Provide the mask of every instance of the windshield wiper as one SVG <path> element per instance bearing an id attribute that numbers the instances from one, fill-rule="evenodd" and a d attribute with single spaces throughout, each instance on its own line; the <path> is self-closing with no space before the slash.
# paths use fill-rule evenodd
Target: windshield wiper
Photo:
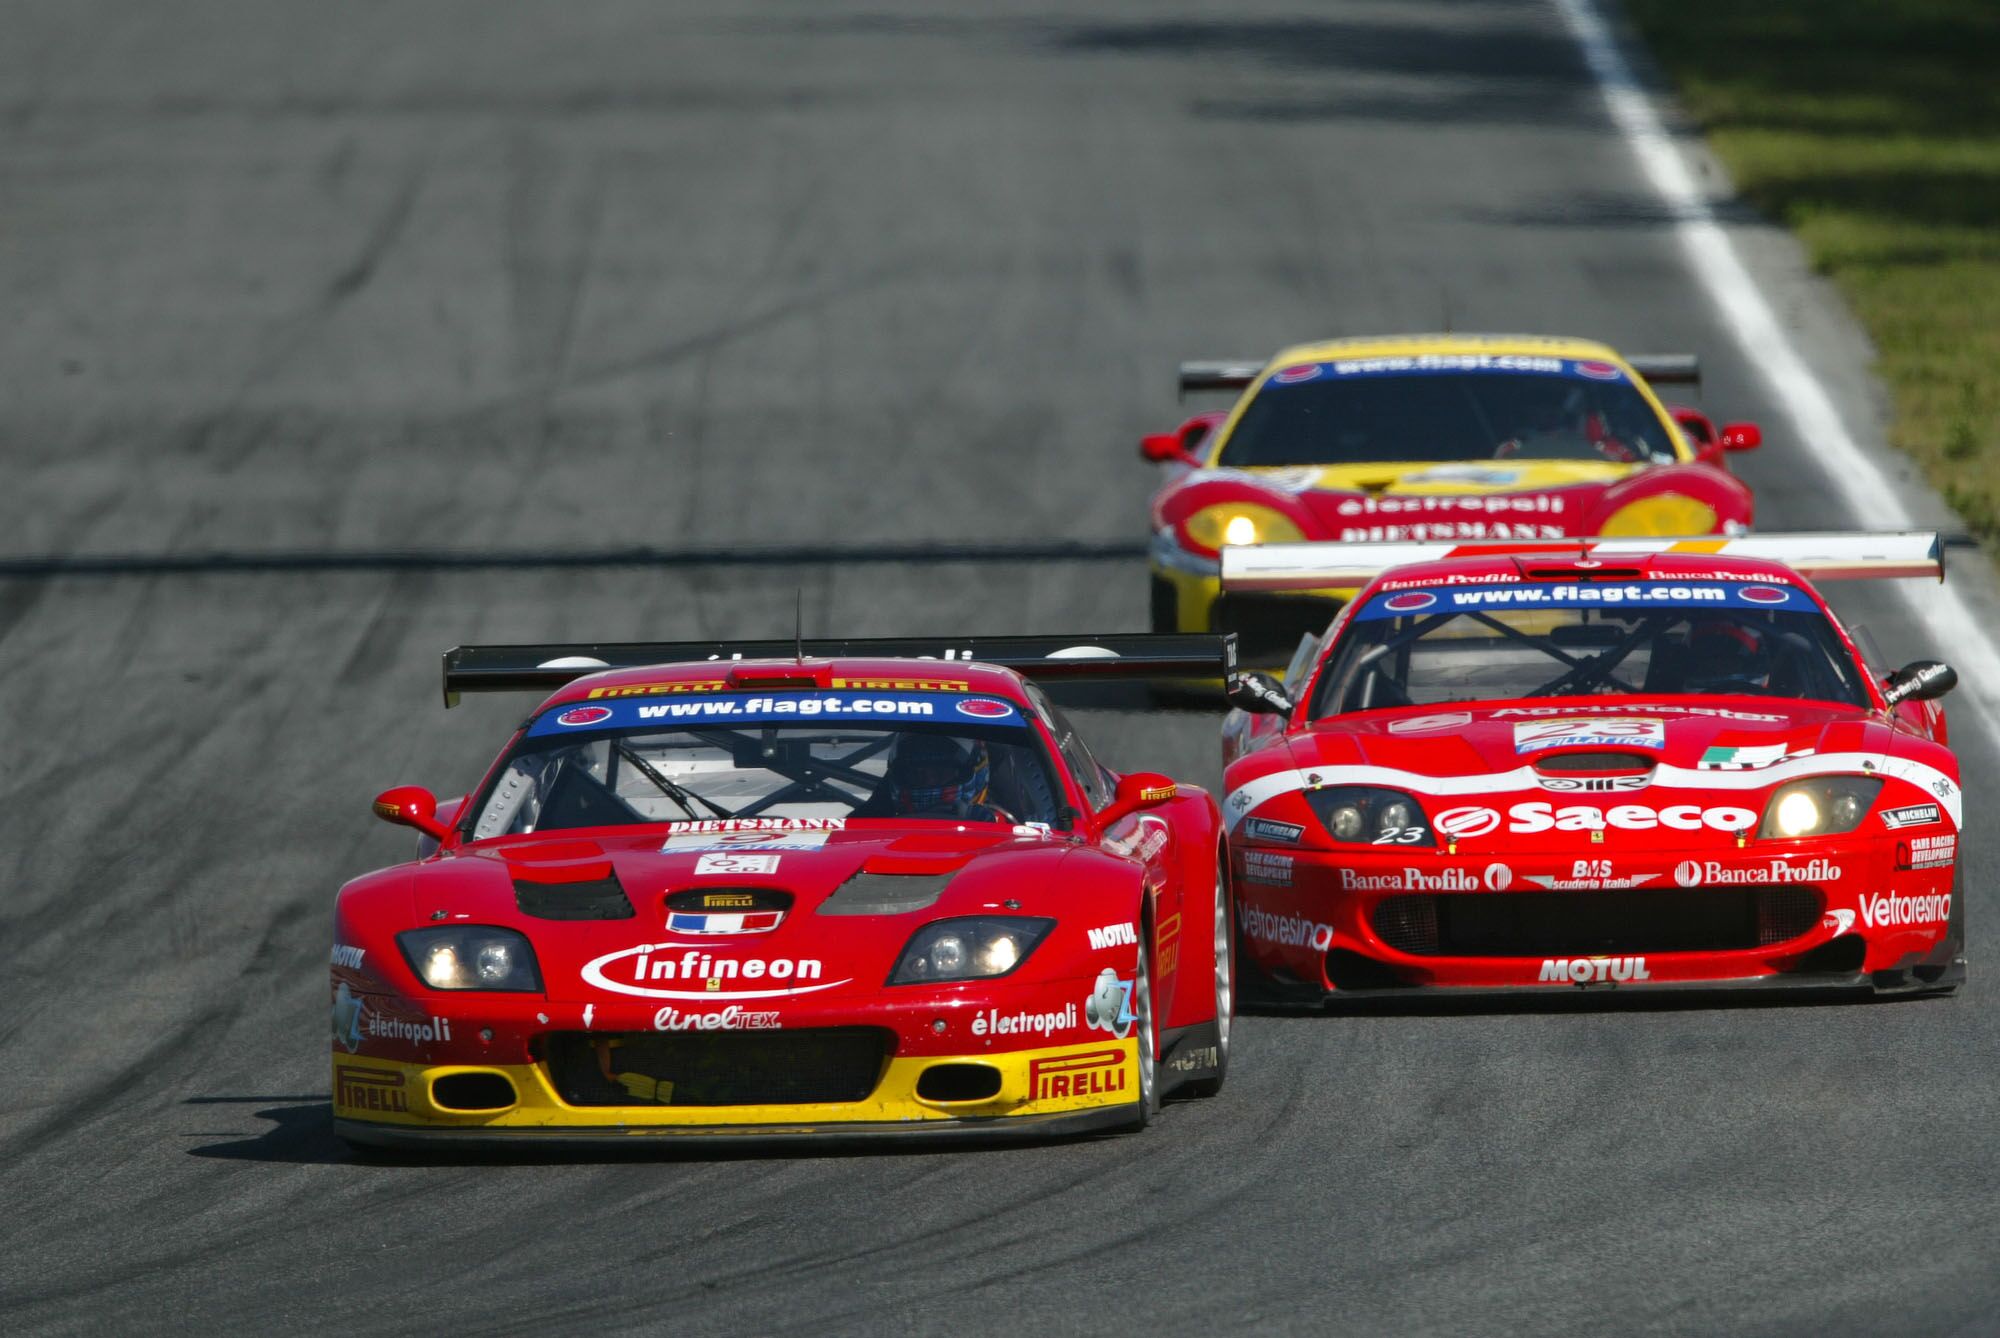
<path id="1" fill-rule="evenodd" d="M 716 816 L 725 819 L 737 816 L 716 803 L 679 785 L 661 772 L 645 759 L 621 742 L 614 745 L 619 755 L 639 770 L 665 794 L 681 806 L 690 819 L 698 816 L 694 804 L 699 803 Z"/>

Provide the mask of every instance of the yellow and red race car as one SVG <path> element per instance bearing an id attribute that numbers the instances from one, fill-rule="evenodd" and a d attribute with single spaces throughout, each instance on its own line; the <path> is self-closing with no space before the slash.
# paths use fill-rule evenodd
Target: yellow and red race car
<path id="1" fill-rule="evenodd" d="M 1742 533 L 1753 520 L 1753 495 L 1726 467 L 1726 454 L 1759 446 L 1762 432 L 1751 422 L 1716 427 L 1700 410 L 1663 404 L 1649 383 L 1695 383 L 1699 367 L 1692 356 L 1625 357 L 1594 341 L 1534 336 L 1443 335 L 1347 339 L 1289 347 L 1268 362 L 1196 362 L 1180 367 L 1181 393 L 1243 390 L 1232 410 L 1193 416 L 1174 432 L 1143 438 L 1143 457 L 1167 466 L 1169 475 L 1151 503 L 1151 617 L 1154 631 L 1234 631 L 1245 663 L 1282 665 L 1306 631 L 1318 632 L 1354 592 L 1349 590 L 1223 595 L 1218 586 L 1218 556 L 1223 546 L 1306 541 L 1374 542 Z"/>

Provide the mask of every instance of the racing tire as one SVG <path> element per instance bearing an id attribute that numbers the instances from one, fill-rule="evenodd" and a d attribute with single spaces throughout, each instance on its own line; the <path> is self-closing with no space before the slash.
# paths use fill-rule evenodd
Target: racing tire
<path id="1" fill-rule="evenodd" d="M 1213 1097 L 1221 1091 L 1227 1076 L 1235 997 L 1236 928 L 1225 860 L 1219 858 L 1216 873 L 1214 943 L 1216 1062 L 1212 1076 L 1188 1082 L 1182 1090 L 1188 1095 L 1197 1098 Z"/>
<path id="2" fill-rule="evenodd" d="M 1132 1119 L 1126 1127 L 1133 1131 L 1143 1130 L 1159 1112 L 1161 1100 L 1158 1056 L 1159 1050 L 1151 990 L 1153 938 L 1148 916 L 1142 926 L 1142 942 L 1131 995 L 1131 1005 L 1134 1016 L 1134 1031 L 1137 1043 L 1140 1094 Z"/>

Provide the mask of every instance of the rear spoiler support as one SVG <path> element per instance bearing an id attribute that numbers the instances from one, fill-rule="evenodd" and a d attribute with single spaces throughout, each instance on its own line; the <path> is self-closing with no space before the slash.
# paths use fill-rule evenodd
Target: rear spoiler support
<path id="1" fill-rule="evenodd" d="M 1626 363 L 1650 384 L 1687 384 L 1700 385 L 1701 375 L 1698 356 L 1690 354 L 1644 354 L 1627 356 Z"/>
<path id="2" fill-rule="evenodd" d="M 465 692 L 550 692 L 580 677 L 607 670 L 717 661 L 811 658 L 834 659 L 905 659 L 982 664 L 1006 667 L 1043 683 L 1084 685 L 1151 684 L 1210 685 L 1215 693 L 1236 667 L 1236 635 L 1117 633 L 1075 636 L 894 638 L 608 643 L 561 643 L 454 647 L 444 653 L 442 679 L 447 709 Z M 1094 696 L 1079 704 L 1099 704 Z"/>
<path id="3" fill-rule="evenodd" d="M 1223 548 L 1220 581 L 1224 591 L 1284 591 L 1359 587 L 1393 567 L 1450 559 L 1513 556 L 1559 561 L 1627 559 L 1667 554 L 1699 555 L 1777 560 L 1811 580 L 1918 577 L 1944 580 L 1943 544 L 1937 531 L 1778 533 L 1737 536 L 1641 537 L 1583 537 L 1551 540 L 1484 539 L 1441 542 L 1349 543 L 1301 543 Z"/>

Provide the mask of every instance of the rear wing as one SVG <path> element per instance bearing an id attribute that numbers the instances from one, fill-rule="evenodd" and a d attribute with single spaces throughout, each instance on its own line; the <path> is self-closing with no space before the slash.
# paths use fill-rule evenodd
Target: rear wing
<path id="1" fill-rule="evenodd" d="M 1192 393 L 1240 391 L 1254 382 L 1268 364 L 1267 360 L 1237 360 L 1184 361 L 1179 366 L 1179 394 L 1183 398 Z M 1701 379 L 1699 360 L 1695 354 L 1644 354 L 1628 356 L 1624 361 L 1650 384 L 1699 384 Z"/>
<path id="2" fill-rule="evenodd" d="M 564 643 L 454 647 L 443 656 L 443 693 L 448 709 L 466 692 L 550 692 L 578 678 L 606 670 L 713 661 L 812 658 L 902 659 L 985 664 L 1009 668 L 1046 685 L 1070 685 L 1089 690 L 1063 695 L 1078 705 L 1111 707 L 1153 704 L 1145 686 L 1159 683 L 1220 698 L 1223 681 L 1237 668 L 1235 635 L 1114 633 L 1100 635 L 948 638 L 887 638 L 615 643 Z M 1139 686 L 1139 694 L 1099 690 Z"/>
<path id="3" fill-rule="evenodd" d="M 1283 591 L 1358 587 L 1393 567 L 1457 558 L 1517 556 L 1573 561 L 1580 558 L 1602 562 L 1666 554 L 1680 554 L 1776 560 L 1812 580 L 1919 577 L 1944 580 L 1943 544 L 1935 530 L 1879 533 L 1845 532 L 1756 534 L 1737 537 L 1581 537 L 1571 540 L 1467 540 L 1452 542 L 1300 543 L 1224 548 L 1221 555 L 1221 584 L 1225 591 Z"/>

